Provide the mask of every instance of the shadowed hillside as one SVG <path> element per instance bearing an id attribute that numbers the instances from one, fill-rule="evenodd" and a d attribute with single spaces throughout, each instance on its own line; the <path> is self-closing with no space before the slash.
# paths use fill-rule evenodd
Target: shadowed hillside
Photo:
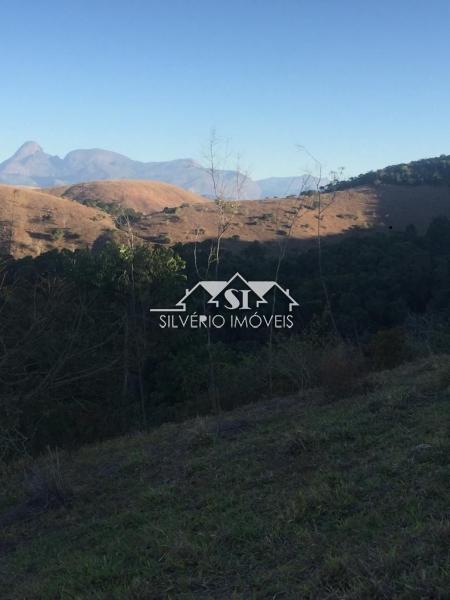
<path id="1" fill-rule="evenodd" d="M 424 232 L 434 217 L 441 215 L 450 216 L 450 188 L 445 187 L 423 186 L 410 188 L 406 186 L 381 186 L 350 189 L 333 193 L 321 194 L 321 235 L 325 238 L 338 236 L 344 233 L 356 230 L 380 229 L 385 230 L 403 230 L 412 223 L 420 232 Z M 289 236 L 298 241 L 309 241 L 317 236 L 318 202 L 317 196 L 312 195 L 299 198 L 258 200 L 227 204 L 225 214 L 226 230 L 223 236 L 224 240 L 248 242 L 253 241 L 270 242 L 284 240 Z M 217 235 L 218 207 L 213 203 L 181 207 L 172 214 L 165 212 L 154 214 L 136 224 L 136 234 L 149 241 L 163 243 L 190 242 L 212 238 Z"/>

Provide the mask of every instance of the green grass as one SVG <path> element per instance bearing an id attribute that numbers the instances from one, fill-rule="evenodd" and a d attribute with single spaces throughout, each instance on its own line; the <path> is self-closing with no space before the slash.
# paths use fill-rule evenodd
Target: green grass
<path id="1" fill-rule="evenodd" d="M 257 404 L 224 416 L 164 426 L 149 433 L 121 438 L 61 456 L 61 473 L 74 492 L 69 503 L 13 522 L 0 530 L 0 597 L 11 599 L 159 599 L 392 599 L 448 598 L 450 586 L 450 394 L 447 357 L 409 365 L 373 376 L 370 393 L 328 403 L 319 390 L 302 397 Z M 0 515 L 24 502 L 23 463 L 5 469 L 0 494 Z"/>

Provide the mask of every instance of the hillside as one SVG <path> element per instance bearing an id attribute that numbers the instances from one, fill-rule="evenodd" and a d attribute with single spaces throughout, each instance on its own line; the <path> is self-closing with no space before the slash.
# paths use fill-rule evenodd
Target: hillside
<path id="1" fill-rule="evenodd" d="M 0 185 L 0 243 L 2 253 L 11 253 L 18 257 L 30 254 L 37 255 L 53 248 L 64 248 L 75 249 L 92 245 L 95 240 L 106 231 L 115 229 L 115 225 L 111 217 L 104 212 L 61 198 L 36 190 Z"/>
<path id="2" fill-rule="evenodd" d="M 386 186 L 354 188 L 348 190 L 322 194 L 321 200 L 324 210 L 321 221 L 321 236 L 331 238 L 356 229 L 404 230 L 409 224 L 414 224 L 419 232 L 424 232 L 434 217 L 441 215 L 450 216 L 450 187 L 420 186 Z M 308 242 L 317 236 L 317 216 L 316 199 L 311 196 L 305 196 L 300 199 L 276 199 L 230 203 L 224 218 L 227 225 L 223 240 L 248 242 L 253 241 L 269 242 L 285 239 L 289 231 L 292 238 L 298 242 Z M 143 239 L 169 243 L 199 241 L 217 236 L 218 209 L 214 203 L 183 207 L 176 210 L 176 214 L 159 213 L 152 215 L 136 224 L 136 231 Z"/>
<path id="3" fill-rule="evenodd" d="M 395 165 L 391 165 L 379 170 L 371 171 L 329 186 L 330 188 L 339 189 L 348 189 L 356 186 L 379 185 L 387 184 L 391 185 L 416 186 L 424 185 L 443 186 L 450 186 L 450 155 L 441 155 L 438 157 L 428 158 Z"/>
<path id="4" fill-rule="evenodd" d="M 91 244 L 104 230 L 118 228 L 113 217 L 120 215 L 120 207 L 136 211 L 138 215 L 133 214 L 133 228 L 136 236 L 148 243 L 170 244 L 200 241 L 217 237 L 218 208 L 215 203 L 171 185 L 158 182 L 118 180 L 90 182 L 41 191 L 0 185 L 0 199 L 5 198 L 0 207 L 0 218 L 7 224 L 11 219 L 14 194 L 19 207 L 16 217 L 14 254 L 19 257 L 27 253 L 36 254 L 54 247 L 78 247 Z M 372 230 L 402 230 L 413 223 L 422 234 L 436 215 L 450 216 L 450 186 L 414 186 L 381 185 L 363 187 L 322 194 L 321 234 L 326 241 L 350 232 Z M 223 236 L 224 244 L 235 248 L 240 247 L 240 242 L 279 242 L 291 237 L 295 246 L 308 245 L 317 235 L 317 199 L 313 195 L 299 198 L 256 200 L 227 203 L 224 216 L 225 232 Z M 73 234 L 55 236 L 54 230 L 69 228 Z M 4 226 L 3 245 L 8 232 Z"/>
<path id="5" fill-rule="evenodd" d="M 133 435 L 30 462 L 28 458 L 3 470 L 0 498 L 0 596 L 11 600 L 65 598 L 273 599 L 324 598 L 337 600 L 446 598 L 450 584 L 448 490 L 450 471 L 448 428 L 450 400 L 448 357 L 434 357 L 370 376 L 356 397 L 330 401 L 325 391 L 313 390 L 302 395 L 262 402 L 225 415 L 166 425 L 147 433 Z"/>
<path id="6" fill-rule="evenodd" d="M 122 206 L 146 214 L 160 211 L 167 207 L 175 207 L 185 204 L 201 204 L 209 202 L 198 195 L 172 185 L 155 181 L 123 180 L 107 180 L 103 181 L 92 181 L 74 185 L 48 189 L 47 192 L 85 204 L 99 204 L 118 203 Z"/>

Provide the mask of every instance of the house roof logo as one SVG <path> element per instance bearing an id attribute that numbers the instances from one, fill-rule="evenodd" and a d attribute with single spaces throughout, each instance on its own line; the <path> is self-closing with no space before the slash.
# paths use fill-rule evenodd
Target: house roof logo
<path id="1" fill-rule="evenodd" d="M 186 312 L 187 308 L 187 300 L 197 291 L 205 290 L 210 297 L 206 303 L 219 309 L 222 300 L 221 296 L 227 292 L 227 290 L 234 291 L 240 290 L 244 286 L 248 293 L 252 292 L 256 298 L 256 308 L 269 303 L 265 296 L 272 290 L 278 291 L 283 294 L 288 303 L 288 309 L 291 313 L 293 308 L 300 306 L 297 302 L 290 294 L 289 289 L 285 289 L 279 285 L 277 281 L 249 281 L 237 273 L 227 281 L 199 281 L 195 286 L 190 289 L 186 289 L 184 296 L 171 308 L 150 308 L 151 312 L 167 313 L 170 312 L 178 313 Z M 241 306 L 234 304 L 224 305 L 225 308 L 249 308 L 249 306 Z"/>

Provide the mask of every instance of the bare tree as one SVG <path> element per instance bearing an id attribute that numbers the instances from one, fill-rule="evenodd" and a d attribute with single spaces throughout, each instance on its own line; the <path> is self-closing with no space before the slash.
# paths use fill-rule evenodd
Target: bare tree
<path id="1" fill-rule="evenodd" d="M 305 147 L 299 146 L 300 150 L 304 151 L 314 162 L 316 170 L 315 180 L 310 172 L 302 181 L 302 184 L 296 195 L 291 216 L 287 224 L 287 234 L 279 241 L 279 249 L 275 272 L 274 280 L 278 283 L 281 266 L 287 251 L 294 227 L 300 218 L 308 211 L 315 210 L 317 222 L 316 235 L 318 254 L 318 266 L 319 276 L 324 295 L 327 311 L 335 334 L 339 335 L 332 309 L 327 285 L 323 274 L 322 251 L 322 234 L 321 230 L 324 213 L 334 204 L 336 197 L 335 184 L 331 196 L 325 204 L 322 199 L 323 166 L 321 162 L 314 157 Z M 268 352 L 269 374 L 269 392 L 273 394 L 273 339 L 274 331 L 272 321 L 269 330 Z M 332 183 L 336 184 L 343 171 L 342 167 L 338 172 L 331 172 Z M 305 192 L 310 190 L 312 181 L 315 181 L 313 194 L 305 196 Z M 281 201 L 279 201 L 275 217 L 278 219 L 281 208 Z M 272 316 L 275 310 L 276 294 L 274 294 L 272 305 Z"/>
<path id="2" fill-rule="evenodd" d="M 210 177 L 214 203 L 217 209 L 216 236 L 211 241 L 205 272 L 202 278 L 199 269 L 197 253 L 198 229 L 194 246 L 194 262 L 196 271 L 199 278 L 208 279 L 211 274 L 211 269 L 214 264 L 214 277 L 218 280 L 222 245 L 222 240 L 231 225 L 249 175 L 241 169 L 240 156 L 237 156 L 233 179 L 230 186 L 229 176 L 226 170 L 232 156 L 229 147 L 228 141 L 219 139 L 214 128 L 211 132 L 206 151 L 204 153 L 205 165 L 204 169 Z M 209 369 L 209 392 L 210 402 L 214 412 L 220 412 L 221 408 L 217 391 L 216 378 L 216 369 L 211 328 L 207 328 L 207 345 Z M 208 313 L 210 309 L 204 300 L 204 312 Z"/>

